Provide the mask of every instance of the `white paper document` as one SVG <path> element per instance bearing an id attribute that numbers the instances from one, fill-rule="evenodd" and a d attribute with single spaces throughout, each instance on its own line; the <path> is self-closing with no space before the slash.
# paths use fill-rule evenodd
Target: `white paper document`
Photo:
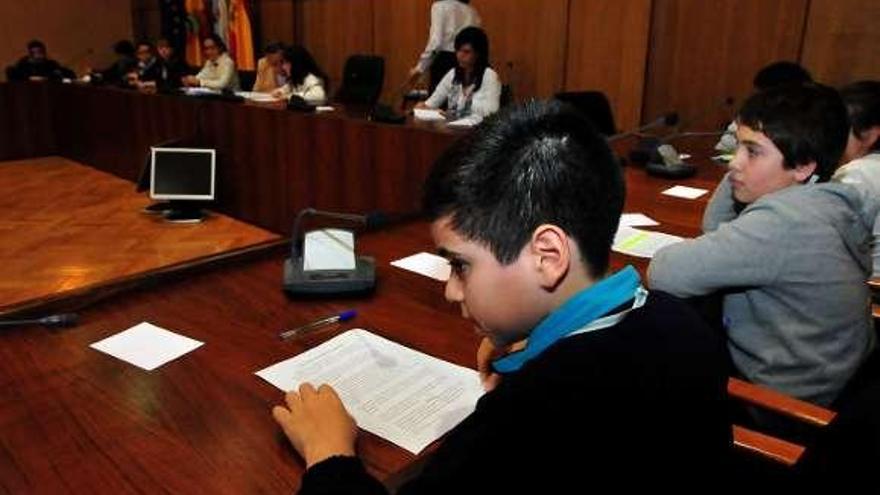
<path id="1" fill-rule="evenodd" d="M 619 226 L 624 227 L 656 226 L 660 224 L 653 219 L 641 213 L 625 213 L 621 215 Z"/>
<path id="2" fill-rule="evenodd" d="M 391 265 L 402 269 L 410 271 L 444 282 L 448 280 L 451 272 L 451 268 L 447 259 L 437 255 L 425 252 L 421 252 L 398 260 L 392 261 Z"/>
<path id="3" fill-rule="evenodd" d="M 414 117 L 416 120 L 427 121 L 441 121 L 445 120 L 444 115 L 438 110 L 434 109 L 430 109 L 416 108 L 414 111 Z"/>
<path id="4" fill-rule="evenodd" d="M 706 189 L 695 188 L 686 186 L 677 185 L 661 192 L 660 194 L 687 199 L 695 199 L 700 197 L 708 192 Z"/>
<path id="5" fill-rule="evenodd" d="M 146 322 L 143 322 L 129 329 L 94 343 L 90 347 L 149 371 L 192 351 L 205 343 L 166 330 Z"/>
<path id="6" fill-rule="evenodd" d="M 271 102 L 280 101 L 280 99 L 275 97 L 271 93 L 257 92 L 239 91 L 235 93 L 235 94 L 244 98 L 251 101 L 258 102 Z"/>
<path id="7" fill-rule="evenodd" d="M 447 126 L 453 128 L 468 128 L 476 126 L 482 122 L 482 117 L 474 115 L 470 115 L 450 122 L 448 122 Z"/>
<path id="8" fill-rule="evenodd" d="M 303 256 L 304 270 L 354 270 L 356 266 L 354 247 L 354 234 L 350 231 L 339 229 L 321 229 L 308 232 L 304 239 Z"/>
<path id="9" fill-rule="evenodd" d="M 353 416 L 359 427 L 390 441 L 411 452 L 417 454 L 472 413 L 477 400 L 484 392 L 476 371 L 441 360 L 398 344 L 361 329 L 353 329 L 297 356 L 256 372 L 258 376 L 283 391 L 296 390 L 301 383 L 308 382 L 314 385 L 329 384 L 336 390 L 349 413 Z"/>
<path id="10" fill-rule="evenodd" d="M 619 228 L 615 236 L 612 248 L 613 251 L 637 257 L 650 258 L 660 249 L 666 246 L 682 241 L 681 237 L 663 233 L 641 230 L 624 226 Z"/>

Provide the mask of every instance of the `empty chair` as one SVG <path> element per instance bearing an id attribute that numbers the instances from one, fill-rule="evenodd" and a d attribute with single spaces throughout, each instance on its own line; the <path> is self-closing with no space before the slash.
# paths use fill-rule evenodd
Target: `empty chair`
<path id="1" fill-rule="evenodd" d="M 599 91 L 576 91 L 574 92 L 560 92 L 555 95 L 555 99 L 565 102 L 570 104 L 582 112 L 596 127 L 599 132 L 609 137 L 617 132 L 611 106 L 605 94 Z"/>
<path id="2" fill-rule="evenodd" d="M 384 59 L 378 56 L 366 55 L 352 55 L 347 60 L 345 64 L 342 83 L 335 99 L 341 103 L 372 106 L 377 102 L 381 93 L 384 79 Z"/>

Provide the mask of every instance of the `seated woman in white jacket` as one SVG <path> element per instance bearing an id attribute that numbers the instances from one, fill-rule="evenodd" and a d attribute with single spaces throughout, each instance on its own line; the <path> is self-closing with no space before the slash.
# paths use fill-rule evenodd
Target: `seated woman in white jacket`
<path id="1" fill-rule="evenodd" d="M 314 105 L 322 105 L 327 101 L 325 86 L 326 77 L 308 51 L 300 45 L 293 45 L 283 50 L 281 68 L 287 80 L 286 84 L 272 92 L 275 97 L 289 99 L 293 96 L 301 97 L 308 103 Z"/>
<path id="2" fill-rule="evenodd" d="M 444 76 L 431 96 L 424 102 L 418 104 L 416 108 L 440 109 L 445 105 L 444 114 L 448 120 L 456 120 L 466 118 L 473 123 L 477 123 L 498 110 L 500 105 L 501 83 L 497 73 L 489 65 L 489 44 L 487 34 L 479 27 L 466 27 L 456 36 L 455 43 L 457 67 L 451 70 Z"/>

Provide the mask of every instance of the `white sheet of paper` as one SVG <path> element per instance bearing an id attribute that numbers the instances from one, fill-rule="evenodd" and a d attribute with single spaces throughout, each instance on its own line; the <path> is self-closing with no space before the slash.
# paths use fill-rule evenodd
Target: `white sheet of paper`
<path id="1" fill-rule="evenodd" d="M 185 354 L 190 352 L 203 345 L 204 343 L 158 327 L 147 322 L 143 322 L 135 326 L 90 345 L 93 348 L 146 370 L 150 371 Z"/>
<path id="2" fill-rule="evenodd" d="M 653 219 L 641 213 L 625 213 L 621 215 L 619 226 L 624 227 L 656 226 L 660 224 Z"/>
<path id="3" fill-rule="evenodd" d="M 181 89 L 185 94 L 190 95 L 216 94 L 220 94 L 220 91 L 214 89 L 202 87 L 186 87 Z"/>
<path id="4" fill-rule="evenodd" d="M 439 110 L 433 109 L 429 109 L 415 108 L 414 111 L 414 117 L 416 120 L 427 121 L 442 121 L 446 118 L 441 114 Z"/>
<path id="5" fill-rule="evenodd" d="M 661 194 L 687 199 L 695 199 L 709 192 L 705 189 L 695 188 L 686 186 L 677 185 L 661 192 Z"/>
<path id="6" fill-rule="evenodd" d="M 666 246 L 682 241 L 683 238 L 665 233 L 641 230 L 624 226 L 619 228 L 616 234 L 612 248 L 613 251 L 637 257 L 650 258 L 660 249 Z"/>
<path id="7" fill-rule="evenodd" d="M 327 105 L 320 105 L 315 108 L 316 112 L 331 112 L 335 111 L 335 107 Z"/>
<path id="8" fill-rule="evenodd" d="M 425 252 L 422 252 L 397 260 L 390 262 L 391 265 L 402 269 L 410 271 L 444 282 L 448 280 L 451 272 L 451 268 L 447 259 L 437 255 Z"/>
<path id="9" fill-rule="evenodd" d="M 304 270 L 353 270 L 356 266 L 354 247 L 354 234 L 350 231 L 339 229 L 320 229 L 308 232 L 305 236 L 303 249 L 304 257 Z"/>
<path id="10" fill-rule="evenodd" d="M 477 372 L 433 357 L 398 344 L 361 329 L 353 329 L 299 355 L 256 372 L 258 376 L 283 391 L 296 390 L 301 383 L 308 382 L 314 385 L 329 384 L 336 390 L 346 408 L 360 427 L 417 454 L 473 412 L 476 402 L 484 392 Z"/>
<path id="11" fill-rule="evenodd" d="M 448 127 L 457 128 L 468 128 L 473 127 L 479 124 L 482 120 L 482 118 L 477 116 L 471 115 L 472 116 L 465 117 L 452 121 L 447 124 Z"/>
<path id="12" fill-rule="evenodd" d="M 240 96 L 248 100 L 256 102 L 270 102 L 281 101 L 270 93 L 240 91 L 235 93 L 238 96 Z"/>

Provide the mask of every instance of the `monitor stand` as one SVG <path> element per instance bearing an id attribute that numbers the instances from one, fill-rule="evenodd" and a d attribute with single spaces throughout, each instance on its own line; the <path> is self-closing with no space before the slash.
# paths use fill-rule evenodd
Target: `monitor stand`
<path id="1" fill-rule="evenodd" d="M 156 215 L 163 214 L 167 212 L 172 209 L 171 203 L 167 201 L 158 201 L 146 206 L 142 210 L 143 213 Z"/>
<path id="2" fill-rule="evenodd" d="M 169 205 L 169 209 L 164 213 L 164 217 L 167 222 L 176 223 L 199 223 L 205 220 L 205 214 L 202 208 L 188 203 L 189 202 L 180 202 L 172 201 Z"/>

